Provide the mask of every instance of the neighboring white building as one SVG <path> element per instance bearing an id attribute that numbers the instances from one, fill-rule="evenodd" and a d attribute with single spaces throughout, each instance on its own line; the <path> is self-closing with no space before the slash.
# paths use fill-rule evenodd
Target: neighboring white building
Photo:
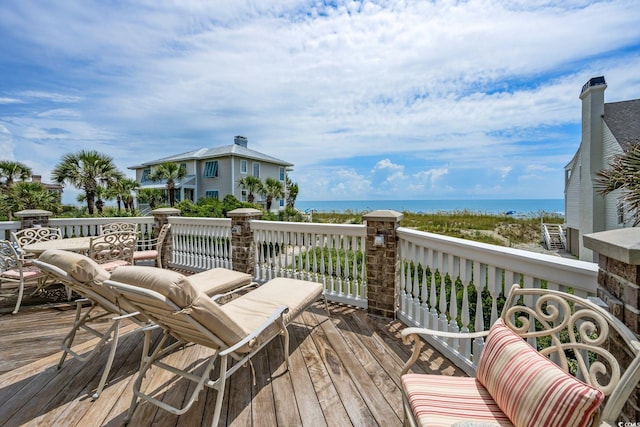
<path id="1" fill-rule="evenodd" d="M 154 167 L 165 162 L 174 162 L 186 169 L 187 176 L 183 179 L 176 183 L 176 201 L 185 200 L 190 200 L 194 202 L 203 197 L 210 197 L 222 200 L 226 195 L 230 194 L 242 201 L 247 201 L 247 194 L 238 185 L 238 180 L 249 175 L 259 178 L 264 184 L 266 178 L 273 178 L 285 183 L 287 174 L 293 164 L 248 148 L 247 138 L 240 136 L 236 136 L 232 145 L 209 148 L 204 148 L 127 167 L 136 172 L 136 179 L 140 184 L 140 189 L 151 188 L 166 189 L 166 182 L 158 182 L 150 181 L 148 177 Z M 284 207 L 284 199 L 272 201 L 271 210 L 277 210 Z M 254 203 L 265 205 L 262 195 L 254 194 Z"/>
<path id="2" fill-rule="evenodd" d="M 591 78 L 583 87 L 580 96 L 582 103 L 582 136 L 580 145 L 572 160 L 565 167 L 565 221 L 567 229 L 567 249 L 582 260 L 597 262 L 597 255 L 583 246 L 583 234 L 620 228 L 630 225 L 624 206 L 619 202 L 619 191 L 610 193 L 606 197 L 597 192 L 594 186 L 594 181 L 598 172 L 609 166 L 611 158 L 621 153 L 634 142 L 640 141 L 640 99 L 611 103 L 604 103 L 604 92 L 607 87 L 604 76 Z"/>

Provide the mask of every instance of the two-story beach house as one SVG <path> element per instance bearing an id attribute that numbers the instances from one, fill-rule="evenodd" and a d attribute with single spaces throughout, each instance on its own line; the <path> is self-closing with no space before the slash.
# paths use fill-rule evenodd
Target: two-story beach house
<path id="1" fill-rule="evenodd" d="M 263 182 L 270 177 L 281 181 L 284 185 L 286 181 L 287 171 L 291 170 L 293 164 L 248 148 L 248 141 L 246 137 L 240 136 L 235 136 L 233 145 L 199 149 L 127 167 L 136 172 L 136 179 L 140 184 L 140 189 L 151 188 L 165 189 L 166 181 L 152 181 L 148 179 L 154 167 L 165 162 L 173 162 L 186 169 L 186 177 L 175 183 L 176 189 L 176 200 L 190 200 L 194 202 L 203 197 L 209 197 L 221 200 L 227 195 L 231 194 L 242 201 L 247 201 L 248 193 L 237 184 L 239 180 L 249 175 L 258 178 Z M 272 211 L 284 207 L 284 199 L 273 202 Z M 262 195 L 254 194 L 254 203 L 265 205 Z"/>
<path id="2" fill-rule="evenodd" d="M 604 93 L 607 86 L 604 76 L 591 78 L 582 88 L 580 98 L 582 102 L 582 136 L 580 146 L 572 159 L 565 167 L 565 214 L 567 249 L 582 260 L 598 262 L 591 250 L 584 247 L 582 238 L 584 234 L 621 228 L 632 225 L 624 205 L 620 201 L 620 193 L 616 191 L 605 196 L 599 194 L 594 184 L 597 173 L 610 165 L 611 158 L 622 153 L 635 142 L 640 142 L 640 99 L 610 103 L 604 103 Z"/>

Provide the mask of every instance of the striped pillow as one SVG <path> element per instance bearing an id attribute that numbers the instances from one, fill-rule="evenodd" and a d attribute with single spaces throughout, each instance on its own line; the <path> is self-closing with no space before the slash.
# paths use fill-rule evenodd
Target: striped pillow
<path id="1" fill-rule="evenodd" d="M 492 327 L 486 341 L 475 376 L 485 387 L 501 409 L 516 426 L 588 426 L 595 412 L 604 399 L 604 393 L 580 381 L 563 370 L 547 358 L 539 353 L 499 319 Z"/>

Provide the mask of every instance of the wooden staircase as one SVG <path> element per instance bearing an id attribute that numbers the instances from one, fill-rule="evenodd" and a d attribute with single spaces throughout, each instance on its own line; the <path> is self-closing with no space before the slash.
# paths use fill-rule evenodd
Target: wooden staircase
<path id="1" fill-rule="evenodd" d="M 566 249 L 566 240 L 563 227 L 561 224 L 548 224 L 542 223 L 542 235 L 544 244 L 548 250 L 553 250 Z"/>

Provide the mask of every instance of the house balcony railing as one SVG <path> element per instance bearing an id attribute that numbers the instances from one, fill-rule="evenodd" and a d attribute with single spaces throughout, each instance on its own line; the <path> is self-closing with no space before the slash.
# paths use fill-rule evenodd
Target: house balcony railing
<path id="1" fill-rule="evenodd" d="M 328 300 L 371 310 L 376 303 L 378 284 L 369 289 L 378 274 L 370 271 L 390 271 L 395 279 L 382 284 L 390 289 L 395 316 L 409 326 L 422 326 L 447 331 L 485 330 L 498 318 L 507 291 L 512 283 L 519 283 L 525 287 L 544 287 L 572 292 L 580 297 L 596 296 L 598 268 L 596 264 L 418 231 L 395 226 L 395 236 L 382 251 L 395 250 L 392 255 L 379 258 L 384 265 L 371 265 L 373 240 L 371 225 L 322 224 L 261 221 L 258 216 L 241 223 L 237 219 L 195 218 L 175 216 L 116 219 L 138 223 L 147 233 L 164 221 L 171 223 L 170 254 L 167 258 L 169 267 L 196 272 L 217 267 L 231 268 L 252 273 L 256 281 L 262 283 L 276 277 L 290 277 L 323 283 Z M 430 338 L 430 343 L 469 374 L 473 372 L 483 345 L 481 338 L 472 343 Z M 49 225 L 62 228 L 64 236 L 97 235 L 101 224 L 112 222 L 115 218 L 49 219 Z M 0 222 L 0 228 L 5 234 L 20 227 L 20 222 Z M 239 265 L 243 256 L 248 264 Z"/>

